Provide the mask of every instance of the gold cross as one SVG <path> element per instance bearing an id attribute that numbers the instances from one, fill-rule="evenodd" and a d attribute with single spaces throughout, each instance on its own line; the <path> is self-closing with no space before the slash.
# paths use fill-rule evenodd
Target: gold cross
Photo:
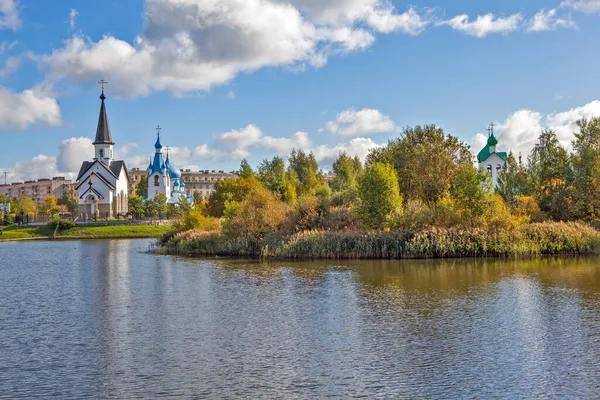
<path id="1" fill-rule="evenodd" d="M 109 82 L 105 81 L 102 77 L 101 81 L 98 82 L 98 84 L 101 84 L 102 94 L 104 94 L 104 85 L 108 83 Z"/>

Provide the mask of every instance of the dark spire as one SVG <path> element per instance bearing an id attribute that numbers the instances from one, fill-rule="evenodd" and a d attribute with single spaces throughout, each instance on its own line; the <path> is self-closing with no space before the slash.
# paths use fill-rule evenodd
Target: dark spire
<path id="1" fill-rule="evenodd" d="M 114 142 L 112 141 L 110 129 L 108 119 L 106 114 L 105 101 L 106 97 L 104 93 L 104 84 L 107 83 L 103 78 L 99 83 L 103 84 L 102 85 L 102 92 L 100 97 L 101 101 L 101 105 L 97 127 L 96 135 L 95 140 L 93 144 L 109 144 L 114 145 Z"/>

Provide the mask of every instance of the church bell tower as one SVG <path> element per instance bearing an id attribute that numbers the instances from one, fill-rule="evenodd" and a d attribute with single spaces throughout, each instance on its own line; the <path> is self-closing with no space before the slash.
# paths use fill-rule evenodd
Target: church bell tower
<path id="1" fill-rule="evenodd" d="M 107 82 L 103 79 L 99 82 L 102 88 L 102 92 L 100 97 L 101 101 L 101 105 L 96 134 L 93 144 L 95 149 L 95 159 L 109 166 L 114 159 L 113 152 L 114 142 L 112 141 L 110 129 L 105 106 L 105 101 L 106 97 L 104 93 L 104 86 Z"/>

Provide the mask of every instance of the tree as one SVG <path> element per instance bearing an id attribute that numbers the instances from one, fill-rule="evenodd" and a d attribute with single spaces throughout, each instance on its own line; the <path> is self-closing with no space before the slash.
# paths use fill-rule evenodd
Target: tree
<path id="1" fill-rule="evenodd" d="M 68 212 L 73 213 L 77 212 L 78 206 L 78 204 L 72 198 L 71 193 L 69 189 L 65 188 L 60 199 L 57 200 L 57 204 L 61 206 L 65 206 Z"/>
<path id="2" fill-rule="evenodd" d="M 57 211 L 57 201 L 55 197 L 51 195 L 48 195 L 44 200 L 41 208 L 41 212 L 47 215 L 51 215 L 56 213 Z"/>
<path id="3" fill-rule="evenodd" d="M 363 173 L 363 167 L 361 161 L 357 156 L 353 157 L 348 156 L 345 152 L 341 152 L 333 164 L 334 177 L 330 185 L 335 194 L 334 200 L 334 204 L 340 206 L 350 206 L 357 202 L 358 195 L 358 181 Z"/>
<path id="4" fill-rule="evenodd" d="M 285 222 L 288 206 L 277 198 L 273 193 L 262 187 L 252 191 L 243 201 L 230 208 L 223 223 L 223 232 L 232 237 L 242 237 L 252 241 L 263 239 L 267 235 L 280 229 Z"/>
<path id="5" fill-rule="evenodd" d="M 148 179 L 146 175 L 142 175 L 139 182 L 138 183 L 135 190 L 135 194 L 140 197 L 145 198 L 148 196 Z"/>
<path id="6" fill-rule="evenodd" d="M 15 208 L 15 212 L 18 214 L 22 213 L 25 215 L 35 215 L 37 212 L 37 205 L 34 200 L 29 197 L 24 195 L 19 197 L 16 202 Z"/>
<path id="7" fill-rule="evenodd" d="M 590 220 L 595 219 L 600 217 L 600 200 L 598 196 L 600 192 L 599 182 L 597 178 L 600 171 L 599 167 L 600 149 L 600 118 L 594 118 L 590 120 L 582 119 L 576 122 L 580 132 L 574 134 L 575 138 L 572 143 L 573 147 L 573 152 L 571 158 L 573 173 L 574 198 L 576 203 L 578 217 Z"/>
<path id="8" fill-rule="evenodd" d="M 400 195 L 397 174 L 393 167 L 389 164 L 375 162 L 368 166 L 359 182 L 359 195 L 361 202 L 358 210 L 358 214 L 366 225 L 374 229 L 383 229 L 389 227 L 391 223 L 390 218 L 393 214 L 401 211 L 402 203 L 402 196 Z"/>
<path id="9" fill-rule="evenodd" d="M 517 196 L 527 196 L 531 194 L 531 186 L 529 176 L 524 166 L 517 162 L 513 154 L 514 153 L 509 153 L 507 160 L 502 169 L 502 173 L 498 176 L 498 186 L 496 190 L 507 204 L 514 208 L 517 204 Z"/>
<path id="10" fill-rule="evenodd" d="M 433 125 L 411 128 L 405 128 L 400 138 L 390 141 L 386 146 L 374 150 L 367 156 L 367 164 L 372 164 L 377 162 L 388 163 L 394 166 L 400 179 L 400 190 L 405 200 L 414 199 L 419 199 L 431 205 L 447 195 L 461 166 L 472 163 L 472 156 L 469 146 L 453 136 L 445 134 L 442 129 Z"/>
<path id="11" fill-rule="evenodd" d="M 474 169 L 473 165 L 464 164 L 458 169 L 451 191 L 451 195 L 454 202 L 455 209 L 460 217 L 460 223 L 471 226 L 482 225 L 486 222 L 481 220 L 486 211 L 487 200 L 491 194 L 491 186 L 492 188 L 491 178 L 486 171 Z"/>
<path id="12" fill-rule="evenodd" d="M 200 191 L 199 190 L 195 190 L 193 193 L 193 201 L 194 205 L 198 205 L 202 203 L 203 199 L 203 197 Z"/>
<path id="13" fill-rule="evenodd" d="M 300 195 L 310 193 L 314 194 L 325 183 L 324 177 L 319 170 L 318 164 L 312 152 L 308 154 L 301 150 L 293 149 L 288 159 L 289 164 L 288 171 L 290 180 L 295 184 L 297 194 Z"/>
<path id="14" fill-rule="evenodd" d="M 551 130 L 545 130 L 540 135 L 537 143 L 529 156 L 528 163 L 529 172 L 532 180 L 534 197 L 538 203 L 541 210 L 555 220 L 569 220 L 573 215 L 572 186 L 571 187 L 572 173 L 568 152 L 560 144 L 555 132 Z"/>
<path id="15" fill-rule="evenodd" d="M 144 213 L 144 207 L 143 198 L 139 195 L 135 194 L 137 195 L 132 195 L 128 196 L 128 209 L 137 219 L 141 218 Z"/>
<path id="16" fill-rule="evenodd" d="M 249 164 L 246 159 L 242 159 L 240 166 L 240 176 L 243 178 L 248 179 L 254 177 L 254 172 L 250 165 Z"/>
<path id="17" fill-rule="evenodd" d="M 285 167 L 283 159 L 279 157 L 275 157 L 270 161 L 266 159 L 262 161 L 258 168 L 258 179 L 266 189 L 274 193 L 282 195 L 283 194 L 286 177 Z"/>
<path id="18" fill-rule="evenodd" d="M 235 179 L 227 179 L 216 182 L 215 186 L 215 190 L 209 197 L 207 207 L 208 215 L 219 218 L 223 216 L 227 202 L 241 202 L 249 194 L 254 190 L 262 187 L 261 183 L 254 177 L 248 178 L 241 178 Z"/>

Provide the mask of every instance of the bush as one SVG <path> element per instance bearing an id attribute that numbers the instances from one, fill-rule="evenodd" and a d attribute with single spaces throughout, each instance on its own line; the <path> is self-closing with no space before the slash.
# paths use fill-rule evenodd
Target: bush
<path id="1" fill-rule="evenodd" d="M 53 218 L 47 225 L 50 229 L 55 230 L 56 230 L 58 225 L 58 231 L 61 232 L 71 229 L 76 227 L 76 223 L 74 221 L 65 219 Z"/>
<path id="2" fill-rule="evenodd" d="M 190 230 L 194 229 L 204 231 L 219 231 L 221 227 L 219 220 L 213 217 L 205 216 L 199 206 L 196 206 L 187 213 L 181 216 L 178 221 L 175 222 L 174 227 L 177 230 Z"/>

